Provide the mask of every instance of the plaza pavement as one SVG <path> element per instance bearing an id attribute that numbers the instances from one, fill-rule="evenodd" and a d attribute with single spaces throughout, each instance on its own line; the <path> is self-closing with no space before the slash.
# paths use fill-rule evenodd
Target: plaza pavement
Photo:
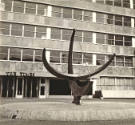
<path id="1" fill-rule="evenodd" d="M 70 103 L 73 101 L 70 99 L 46 99 L 42 100 L 38 99 L 19 99 L 21 100 L 15 99 L 1 99 L 0 110 L 0 114 L 1 118 L 15 119 L 32 120 L 41 120 L 60 121 L 83 121 L 112 120 L 132 119 L 135 119 L 135 100 L 129 100 L 131 99 L 123 100 L 118 100 L 120 99 L 114 100 L 101 100 L 97 99 L 83 100 L 81 101 L 81 105 L 77 105 Z"/>

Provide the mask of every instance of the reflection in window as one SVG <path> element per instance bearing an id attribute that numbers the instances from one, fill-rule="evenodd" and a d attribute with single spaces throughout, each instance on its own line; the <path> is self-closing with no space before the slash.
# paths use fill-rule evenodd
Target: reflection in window
<path id="1" fill-rule="evenodd" d="M 133 57 L 125 57 L 125 66 L 128 67 L 133 67 Z"/>
<path id="2" fill-rule="evenodd" d="M 51 28 L 51 38 L 54 39 L 61 39 L 61 30 L 58 28 Z"/>
<path id="3" fill-rule="evenodd" d="M 83 20 L 86 21 L 92 21 L 92 12 L 88 11 L 84 11 Z"/>
<path id="4" fill-rule="evenodd" d="M 115 45 L 118 45 L 123 46 L 123 36 L 119 35 L 115 35 Z"/>
<path id="5" fill-rule="evenodd" d="M 82 20 L 82 10 L 74 9 L 74 11 L 73 15 L 74 19 L 78 20 Z"/>
<path id="6" fill-rule="evenodd" d="M 42 62 L 42 50 L 35 50 L 35 61 L 38 62 Z"/>
<path id="7" fill-rule="evenodd" d="M 22 61 L 33 61 L 33 50 L 31 49 L 23 49 L 23 57 Z"/>
<path id="8" fill-rule="evenodd" d="M 11 35 L 20 36 L 22 36 L 22 25 L 20 24 L 12 24 Z"/>
<path id="9" fill-rule="evenodd" d="M 9 23 L 1 22 L 0 23 L 0 34 L 9 35 L 10 28 L 10 24 Z"/>
<path id="10" fill-rule="evenodd" d="M 114 16 L 110 14 L 106 15 L 108 16 L 107 21 L 108 24 L 113 24 L 114 20 L 114 18 L 113 20 Z"/>
<path id="11" fill-rule="evenodd" d="M 83 64 L 92 64 L 92 54 L 88 53 L 84 53 L 83 56 Z"/>
<path id="12" fill-rule="evenodd" d="M 62 40 L 70 40 L 72 32 L 72 30 L 64 29 L 62 29 Z"/>
<path id="13" fill-rule="evenodd" d="M 124 39 L 124 45 L 127 46 L 132 46 L 132 37 L 128 36 L 125 36 Z"/>
<path id="14" fill-rule="evenodd" d="M 86 32 L 88 31 L 84 32 L 83 33 L 83 42 L 92 42 L 92 32 Z"/>
<path id="15" fill-rule="evenodd" d="M 63 8 L 63 18 L 72 18 L 72 9 L 70 8 Z"/>
<path id="16" fill-rule="evenodd" d="M 105 62 L 105 55 L 99 54 L 97 55 L 96 64 L 99 65 L 103 65 Z"/>
<path id="17" fill-rule="evenodd" d="M 116 66 L 124 66 L 124 57 L 122 56 L 116 56 Z"/>
<path id="18" fill-rule="evenodd" d="M 78 52 L 73 52 L 73 64 L 82 64 L 82 53 Z"/>
<path id="19" fill-rule="evenodd" d="M 28 25 L 24 25 L 24 36 L 27 37 L 34 37 L 34 34 L 35 26 Z"/>
<path id="20" fill-rule="evenodd" d="M 60 63 L 60 51 L 58 51 L 52 50 L 50 53 L 50 62 L 56 63 Z"/>
<path id="21" fill-rule="evenodd" d="M 54 7 L 53 5 L 52 10 L 52 16 L 55 17 L 61 17 L 62 13 L 61 12 L 61 8 L 59 7 Z"/>
<path id="22" fill-rule="evenodd" d="M 30 3 L 26 2 L 26 13 L 31 14 L 36 14 L 36 4 L 34 3 Z"/>
<path id="23" fill-rule="evenodd" d="M 105 34 L 100 33 L 96 33 L 96 43 L 103 44 L 105 44 Z"/>
<path id="24" fill-rule="evenodd" d="M 122 16 L 118 15 L 116 16 L 115 17 L 115 25 L 119 25 L 122 26 Z"/>
<path id="25" fill-rule="evenodd" d="M 21 49 L 19 48 L 10 48 L 10 60 L 22 61 L 21 60 Z"/>
<path id="26" fill-rule="evenodd" d="M 38 26 L 36 28 L 36 37 L 39 38 L 45 39 L 46 37 L 46 27 L 42 27 Z"/>
<path id="27" fill-rule="evenodd" d="M 37 8 L 37 13 L 38 15 L 42 15 L 46 16 L 47 14 L 47 5 L 41 4 L 36 4 L 38 5 Z"/>
<path id="28" fill-rule="evenodd" d="M 62 54 L 62 60 L 61 58 L 62 62 L 63 63 L 67 63 L 68 61 L 68 52 L 63 51 Z"/>
<path id="29" fill-rule="evenodd" d="M 24 11 L 24 2 L 20 1 L 14 1 L 13 8 L 13 12 L 19 12 L 23 13 Z"/>
<path id="30" fill-rule="evenodd" d="M 108 34 L 107 37 L 108 37 L 107 42 L 108 40 L 108 44 L 113 45 L 114 45 L 114 35 L 110 34 Z"/>
<path id="31" fill-rule="evenodd" d="M 7 60 L 8 58 L 8 47 L 0 47 L 0 60 Z"/>
<path id="32" fill-rule="evenodd" d="M 76 31 L 74 39 L 76 41 L 82 42 L 82 31 Z"/>

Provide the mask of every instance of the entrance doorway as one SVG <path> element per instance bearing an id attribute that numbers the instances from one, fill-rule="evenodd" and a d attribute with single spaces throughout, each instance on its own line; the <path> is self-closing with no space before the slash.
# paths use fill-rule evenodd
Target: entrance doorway
<path id="1" fill-rule="evenodd" d="M 52 95 L 71 95 L 71 90 L 70 90 L 68 82 L 65 80 L 51 79 L 50 82 L 50 89 L 49 94 Z"/>

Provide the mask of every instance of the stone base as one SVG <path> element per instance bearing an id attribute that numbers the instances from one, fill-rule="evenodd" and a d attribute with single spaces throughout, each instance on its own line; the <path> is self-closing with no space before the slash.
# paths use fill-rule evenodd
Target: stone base
<path id="1" fill-rule="evenodd" d="M 0 106 L 0 116 L 12 119 L 17 119 L 36 120 L 46 120 L 65 121 L 83 121 L 102 120 L 109 120 L 128 119 L 135 119 L 135 105 L 134 103 L 114 102 L 104 102 L 100 101 L 96 102 L 92 102 L 88 101 L 90 102 L 82 102 L 81 105 L 76 105 L 71 103 L 57 102 L 31 102 L 15 103 L 5 104 Z"/>

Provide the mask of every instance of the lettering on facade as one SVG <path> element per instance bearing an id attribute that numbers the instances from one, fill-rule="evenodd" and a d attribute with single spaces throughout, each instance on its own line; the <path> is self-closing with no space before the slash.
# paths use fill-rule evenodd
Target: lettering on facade
<path id="1" fill-rule="evenodd" d="M 34 73 L 30 73 L 20 72 L 20 76 L 29 76 L 34 77 L 36 75 Z M 16 76 L 16 72 L 6 72 L 6 75 L 9 76 Z"/>

